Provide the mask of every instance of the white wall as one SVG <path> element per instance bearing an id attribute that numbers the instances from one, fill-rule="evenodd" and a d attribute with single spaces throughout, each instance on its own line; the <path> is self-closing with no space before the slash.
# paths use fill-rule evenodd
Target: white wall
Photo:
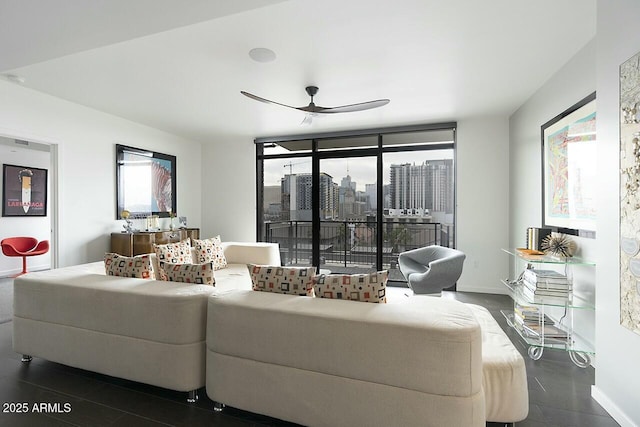
<path id="1" fill-rule="evenodd" d="M 203 211 L 201 237 L 206 238 L 220 235 L 223 241 L 256 241 L 256 154 L 253 139 L 234 137 L 220 139 L 213 144 L 203 144 L 202 159 L 203 157 L 202 180 L 205 184 L 203 188 Z"/>
<path id="2" fill-rule="evenodd" d="M 35 237 L 38 241 L 50 239 L 51 220 L 50 213 L 52 208 L 49 204 L 46 216 L 16 217 L 0 217 L 0 240 L 8 237 L 19 236 Z M 13 144 L 15 140 L 0 137 L 0 163 L 46 169 L 50 169 L 50 153 L 46 151 L 36 150 Z M 22 257 L 7 257 L 0 255 L 0 277 L 5 277 L 16 274 L 22 271 Z M 27 258 L 27 265 L 28 271 L 40 270 L 50 268 L 51 262 L 51 252 L 46 254 Z M 0 188 L 2 188 L 4 176 L 0 176 Z M 50 181 L 47 187 L 49 191 L 48 197 L 50 201 Z"/>
<path id="3" fill-rule="evenodd" d="M 59 164 L 59 200 L 61 208 L 59 218 L 59 265 L 64 266 L 100 260 L 110 248 L 110 233 L 122 230 L 122 221 L 116 221 L 115 168 L 115 143 L 152 150 L 177 156 L 177 179 L 178 215 L 187 215 L 190 226 L 199 226 L 201 222 L 201 145 L 167 133 L 15 85 L 11 83 L 0 81 L 0 135 L 20 139 L 58 144 Z"/>
<path id="4" fill-rule="evenodd" d="M 640 3 L 636 0 L 599 0 L 597 14 L 597 93 L 598 175 L 600 179 L 598 207 L 598 228 L 596 305 L 597 313 L 596 331 L 598 359 L 593 395 L 622 426 L 640 425 L 640 406 L 638 402 L 640 378 L 640 336 L 620 326 L 619 256 L 619 65 L 640 51 L 640 32 L 637 27 L 640 20 Z"/>
<path id="5" fill-rule="evenodd" d="M 591 93 L 596 90 L 596 43 L 595 38 L 585 46 L 540 88 L 509 119 L 510 135 L 510 169 L 509 180 L 511 184 L 510 193 L 510 233 L 509 246 L 514 247 L 524 247 L 527 227 L 542 227 L 542 196 L 541 125 L 545 123 Z M 572 267 L 574 278 L 574 292 L 595 305 L 595 268 L 587 266 Z M 595 312 L 586 310 L 574 310 L 574 328 L 579 335 L 595 346 Z M 571 236 L 578 246 L 577 255 L 591 261 L 596 261 L 598 240 Z M 559 318 L 563 313 L 552 313 L 552 317 Z M 510 271 L 510 276 L 514 278 L 514 271 Z"/>
<path id="6" fill-rule="evenodd" d="M 456 158 L 457 166 L 457 247 L 467 255 L 463 272 L 457 287 L 459 291 L 493 293 L 506 293 L 507 289 L 499 281 L 507 277 L 509 261 L 508 256 L 500 250 L 507 247 L 509 242 L 508 216 L 509 198 L 509 149 L 508 118 L 500 116 L 471 118 L 458 121 Z"/>

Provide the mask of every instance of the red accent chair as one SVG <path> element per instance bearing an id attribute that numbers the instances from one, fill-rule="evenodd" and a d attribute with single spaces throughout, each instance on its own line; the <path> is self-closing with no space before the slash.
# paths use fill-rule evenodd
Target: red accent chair
<path id="1" fill-rule="evenodd" d="M 22 272 L 13 277 L 16 277 L 26 273 L 27 273 L 26 264 L 26 258 L 30 256 L 42 255 L 49 251 L 49 240 L 44 240 L 38 243 L 38 240 L 32 237 L 12 237 L 1 240 L 0 243 L 4 255 L 10 257 L 23 257 L 23 265 Z"/>

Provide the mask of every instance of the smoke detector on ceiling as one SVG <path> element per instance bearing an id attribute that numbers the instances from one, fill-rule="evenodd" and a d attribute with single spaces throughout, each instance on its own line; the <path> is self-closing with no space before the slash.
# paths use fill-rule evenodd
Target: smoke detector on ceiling
<path id="1" fill-rule="evenodd" d="M 275 52 L 269 49 L 265 48 L 254 48 L 249 51 L 249 55 L 254 61 L 264 63 L 271 62 L 275 60 L 276 56 Z"/>

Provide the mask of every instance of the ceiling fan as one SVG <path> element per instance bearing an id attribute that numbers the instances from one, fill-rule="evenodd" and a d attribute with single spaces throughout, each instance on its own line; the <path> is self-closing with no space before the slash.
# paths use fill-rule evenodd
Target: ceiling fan
<path id="1" fill-rule="evenodd" d="M 382 99 L 334 107 L 325 107 L 317 106 L 313 101 L 314 96 L 318 93 L 319 88 L 315 86 L 307 86 L 305 89 L 307 93 L 311 98 L 310 102 L 307 106 L 295 107 L 266 99 L 244 91 L 241 91 L 242 94 L 254 100 L 270 104 L 273 104 L 306 112 L 307 114 L 302 124 L 310 124 L 313 116 L 320 114 L 327 114 L 342 113 L 360 111 L 371 109 L 383 106 L 389 103 L 390 99 Z"/>

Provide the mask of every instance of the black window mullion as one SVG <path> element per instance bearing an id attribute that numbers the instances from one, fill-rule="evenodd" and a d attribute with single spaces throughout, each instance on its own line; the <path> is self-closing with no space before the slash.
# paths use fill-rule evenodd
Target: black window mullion
<path id="1" fill-rule="evenodd" d="M 385 152 L 397 152 L 420 151 L 442 150 L 445 149 L 454 149 L 454 143 L 440 143 L 438 144 L 433 144 L 417 146 L 399 146 L 395 147 L 395 146 L 384 147 L 383 150 Z"/>
<path id="2" fill-rule="evenodd" d="M 384 186 L 383 177 L 383 162 L 382 139 L 382 135 L 378 135 L 377 171 L 377 185 L 376 189 L 377 195 L 376 219 L 377 227 L 377 245 L 376 267 L 378 271 L 381 271 L 383 266 L 383 244 L 384 246 L 383 231 L 384 192 L 383 190 Z"/>
<path id="3" fill-rule="evenodd" d="M 258 242 L 263 241 L 264 213 L 263 205 L 264 197 L 264 164 L 262 156 L 264 150 L 262 144 L 256 144 L 256 208 L 256 234 L 256 241 Z"/>
<path id="4" fill-rule="evenodd" d="M 313 153 L 309 152 L 304 152 L 302 153 L 295 153 L 287 154 L 289 153 L 275 154 L 260 154 L 260 158 L 263 159 L 277 159 L 282 158 L 287 159 L 292 158 L 311 157 Z M 263 148 L 261 151 L 263 152 Z"/>
<path id="5" fill-rule="evenodd" d="M 379 150 L 378 148 L 366 148 L 364 149 L 354 149 L 330 151 L 323 151 L 317 152 L 317 155 L 324 159 L 357 157 L 376 156 Z"/>
<path id="6" fill-rule="evenodd" d="M 321 229 L 320 218 L 320 158 L 317 149 L 317 145 L 318 141 L 315 138 L 312 142 L 312 265 L 320 269 L 320 233 Z"/>

